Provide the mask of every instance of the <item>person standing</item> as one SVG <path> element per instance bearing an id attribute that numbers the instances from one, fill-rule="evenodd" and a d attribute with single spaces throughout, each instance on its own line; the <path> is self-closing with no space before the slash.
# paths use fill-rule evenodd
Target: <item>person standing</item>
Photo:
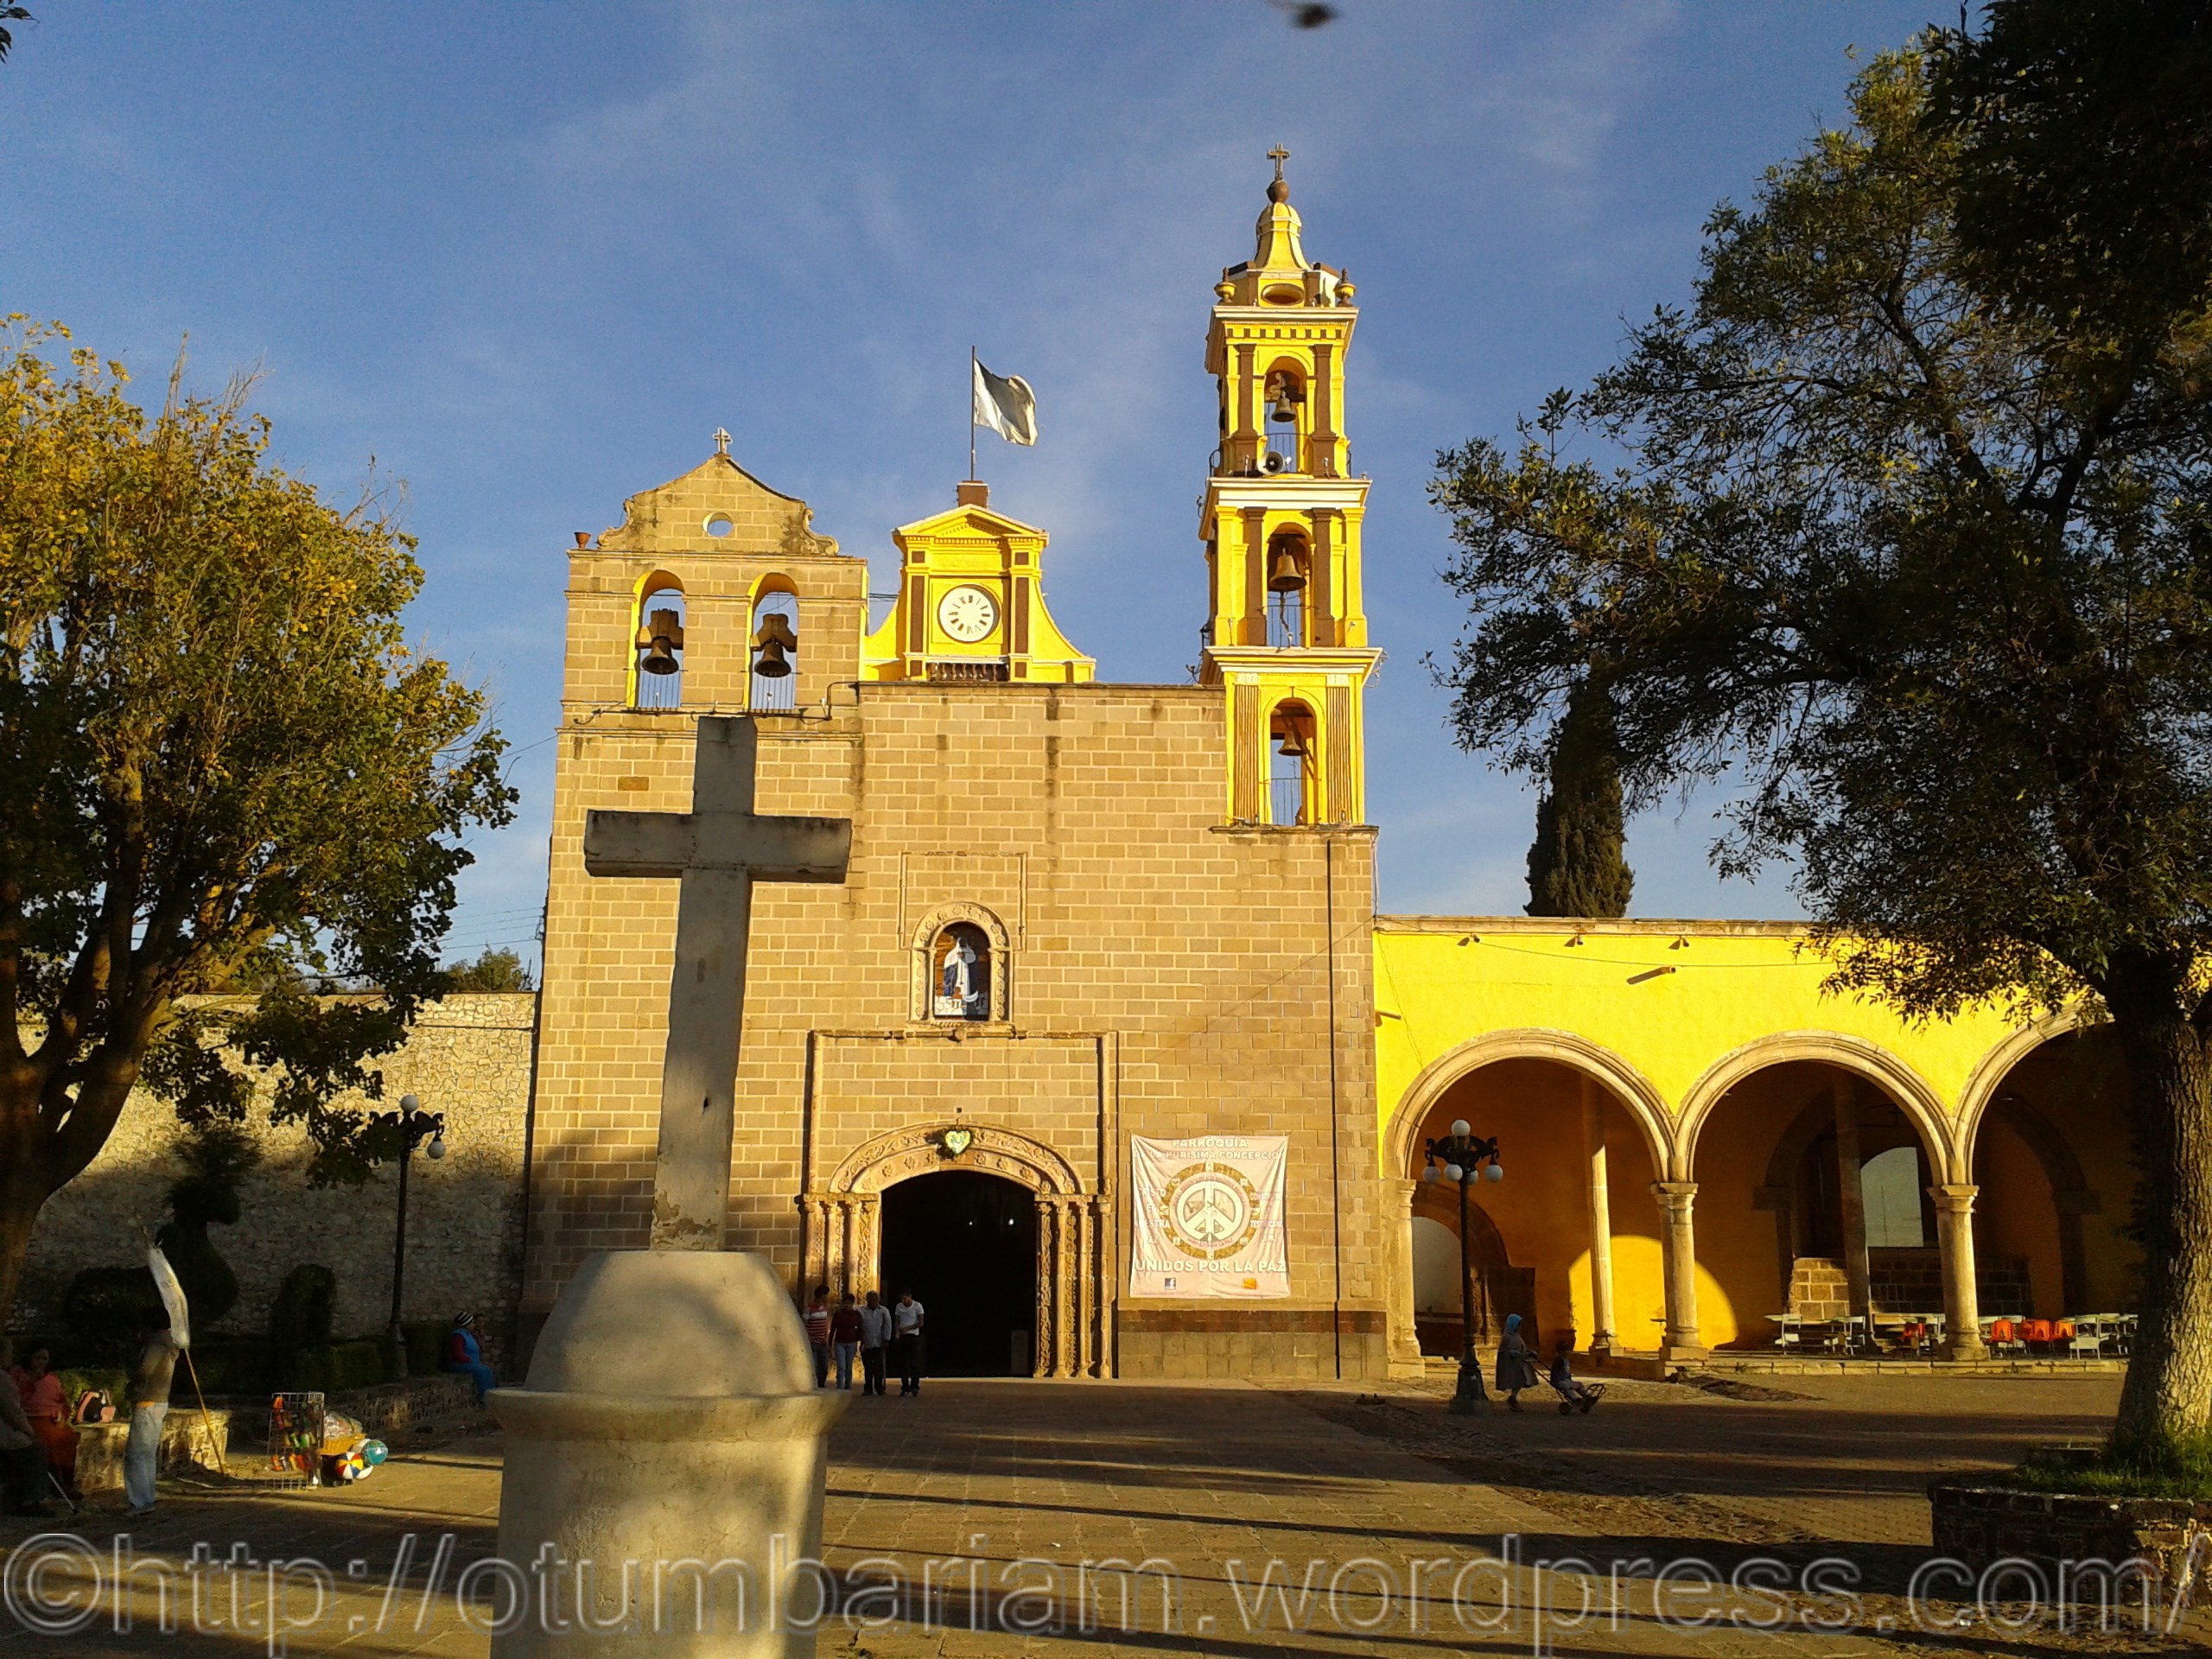
<path id="1" fill-rule="evenodd" d="M 11 1349 L 0 1338 L 0 1472 L 15 1490 L 12 1512 L 25 1516 L 43 1516 L 50 1513 L 43 1497 L 48 1482 L 48 1458 L 23 1409 L 15 1376 L 7 1367 L 12 1357 Z"/>
<path id="2" fill-rule="evenodd" d="M 128 1514 L 135 1517 L 150 1513 L 155 1506 L 161 1441 L 179 1350 L 173 1339 L 166 1317 L 148 1320 L 141 1350 L 130 1378 L 128 1392 L 131 1414 L 124 1461 L 124 1484 Z"/>
<path id="3" fill-rule="evenodd" d="M 892 1311 L 882 1304 L 878 1291 L 869 1290 L 860 1313 L 861 1329 L 860 1356 L 863 1370 L 863 1393 L 880 1395 L 884 1394 L 887 1351 L 892 1341 L 893 1325 Z"/>
<path id="4" fill-rule="evenodd" d="M 1534 1356 L 1525 1339 L 1520 1335 L 1522 1316 L 1515 1313 L 1507 1316 L 1504 1333 L 1497 1349 L 1495 1365 L 1495 1386 L 1507 1395 L 1508 1408 L 1516 1413 L 1522 1410 L 1518 1396 L 1522 1390 L 1535 1385 L 1538 1379 Z"/>
<path id="5" fill-rule="evenodd" d="M 834 1355 L 836 1389 L 842 1391 L 850 1391 L 855 1358 L 861 1336 L 861 1322 L 852 1293 L 846 1292 L 832 1317 L 830 1334 Z"/>
<path id="6" fill-rule="evenodd" d="M 466 1310 L 455 1315 L 443 1351 L 442 1369 L 447 1372 L 469 1375 L 474 1383 L 476 1403 L 482 1406 L 487 1390 L 497 1386 L 496 1374 L 484 1360 L 477 1332 L 477 1315 Z"/>
<path id="7" fill-rule="evenodd" d="M 816 1383 L 818 1389 L 827 1387 L 830 1363 L 832 1317 L 828 1298 L 828 1287 L 824 1284 L 816 1286 L 804 1316 L 806 1335 L 812 1355 Z"/>
<path id="8" fill-rule="evenodd" d="M 911 1287 L 903 1288 L 899 1299 L 892 1310 L 895 1356 L 901 1379 L 901 1395 L 919 1395 L 922 1376 L 925 1308 L 913 1296 Z"/>

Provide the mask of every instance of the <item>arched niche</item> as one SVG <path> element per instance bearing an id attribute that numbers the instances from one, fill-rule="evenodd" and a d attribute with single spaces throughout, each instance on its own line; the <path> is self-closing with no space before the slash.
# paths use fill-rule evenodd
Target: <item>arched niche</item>
<path id="1" fill-rule="evenodd" d="M 1008 931 L 995 912 L 977 904 L 961 902 L 941 906 L 926 916 L 911 936 L 910 1020 L 918 1024 L 1007 1023 L 1010 1020 L 1011 939 Z M 958 943 L 965 943 L 982 957 L 983 1013 L 940 1015 L 938 1011 L 944 961 Z"/>

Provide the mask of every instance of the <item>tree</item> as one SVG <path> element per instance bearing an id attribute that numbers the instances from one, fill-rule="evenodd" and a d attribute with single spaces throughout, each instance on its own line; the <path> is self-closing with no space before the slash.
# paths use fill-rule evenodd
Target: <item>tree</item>
<path id="1" fill-rule="evenodd" d="M 1624 791 L 1634 805 L 1733 773 L 1745 784 L 1713 851 L 1726 874 L 1787 858 L 1834 964 L 1831 986 L 1880 994 L 1910 1016 L 1941 1016 L 1990 998 L 2026 1011 L 2080 1001 L 2104 1017 L 2129 1062 L 2126 1105 L 2140 1176 L 2137 1230 L 2145 1252 L 2140 1327 L 2114 1430 L 2115 1457 L 2168 1463 L 2206 1434 L 2212 1403 L 2212 267 L 2205 261 L 2204 183 L 2165 181 L 2161 162 L 2212 136 L 2211 74 L 2170 81 L 2168 59 L 2202 63 L 2202 26 L 2177 6 L 2025 3 L 1993 8 L 1984 35 L 1937 34 L 1872 63 L 1853 86 L 1853 123 L 1766 174 L 1754 206 L 1712 216 L 1693 306 L 1661 308 L 1560 419 L 1625 455 L 1611 471 L 1528 434 L 1514 454 L 1481 441 L 1440 458 L 1459 551 L 1447 576 L 1472 613 L 1450 665 L 1458 740 L 1532 769 L 1572 689 L 1597 666 L 1611 692 Z M 2113 83 L 2162 86 L 2161 120 L 2139 143 L 2073 143 L 2070 125 L 2102 107 L 2053 67 L 2067 53 Z M 2096 218 L 2071 211 L 2101 154 L 2128 201 Z"/>
<path id="2" fill-rule="evenodd" d="M 35 21 L 27 7 L 17 3 L 0 3 L 0 62 L 6 61 L 13 44 L 13 32 L 7 25 L 14 22 Z"/>
<path id="3" fill-rule="evenodd" d="M 448 989 L 454 994 L 489 993 L 529 993 L 536 988 L 531 974 L 515 950 L 486 946 L 474 961 L 447 969 Z"/>
<path id="4" fill-rule="evenodd" d="M 1530 915 L 1558 917 L 1616 917 L 1626 914 L 1634 878 L 1624 857 L 1623 800 L 1610 704 L 1604 690 L 1586 678 L 1570 692 L 1564 715 L 1554 731 L 1545 789 L 1537 808 L 1535 838 L 1528 855 Z"/>
<path id="5" fill-rule="evenodd" d="M 126 398 L 123 370 L 78 348 L 59 371 L 39 351 L 67 334 L 8 321 L 0 370 L 0 1306 L 12 1298 L 38 1209 L 98 1154 L 142 1074 L 194 1126 L 240 1122 L 265 1086 L 273 1120 L 302 1122 L 315 1141 L 315 1179 L 358 1179 L 390 1152 L 343 1096 L 382 1092 L 373 1058 L 398 1046 L 420 1001 L 442 988 L 438 956 L 467 824 L 505 823 L 512 796 L 499 775 L 499 737 L 481 724 L 482 696 L 406 645 L 398 617 L 423 579 L 404 537 L 373 496 L 343 512 L 267 462 L 268 425 L 245 414 L 243 384 L 214 399 L 170 394 L 150 416 Z M 315 998 L 302 976 L 337 975 L 379 987 L 377 995 Z"/>

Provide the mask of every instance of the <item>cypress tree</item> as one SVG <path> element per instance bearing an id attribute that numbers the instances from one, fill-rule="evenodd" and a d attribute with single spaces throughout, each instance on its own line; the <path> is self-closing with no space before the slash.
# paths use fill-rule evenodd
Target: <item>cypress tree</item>
<path id="1" fill-rule="evenodd" d="M 1633 874 L 1624 861 L 1623 805 L 1611 703 L 1605 691 L 1586 681 L 1576 687 L 1555 734 L 1536 817 L 1535 836 L 1528 856 L 1530 916 L 1616 917 L 1625 914 L 1632 889 Z"/>

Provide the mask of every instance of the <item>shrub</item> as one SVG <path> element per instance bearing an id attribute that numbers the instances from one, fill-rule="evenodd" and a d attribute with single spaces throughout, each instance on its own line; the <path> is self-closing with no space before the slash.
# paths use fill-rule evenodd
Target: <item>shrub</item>
<path id="1" fill-rule="evenodd" d="M 140 1335 L 148 1319 L 165 1323 L 167 1315 L 149 1269 L 141 1267 L 91 1268 L 79 1271 L 71 1281 L 64 1296 L 63 1313 L 83 1356 L 100 1364 L 127 1364 L 135 1359 Z"/>
<path id="2" fill-rule="evenodd" d="M 274 1370 L 270 1344 L 254 1337 L 196 1338 L 191 1353 L 200 1388 L 208 1395 L 258 1395 L 271 1390 Z"/>
<path id="3" fill-rule="evenodd" d="M 435 1375 L 442 1371 L 445 1342 L 451 1330 L 450 1321 L 410 1322 L 403 1327 L 405 1338 L 409 1374 L 411 1377 Z"/>
<path id="4" fill-rule="evenodd" d="M 333 1271 L 317 1263 L 301 1263 L 288 1272 L 273 1301 L 269 1316 L 268 1332 L 271 1344 L 283 1352 L 323 1347 L 329 1343 L 334 1313 L 336 1283 Z"/>
<path id="5" fill-rule="evenodd" d="M 372 1386 L 388 1380 L 388 1352 L 381 1341 L 364 1339 L 294 1352 L 283 1364 L 281 1386 L 288 1389 L 336 1392 Z"/>
<path id="6" fill-rule="evenodd" d="M 130 1408 L 127 1396 L 129 1373 L 123 1369 L 96 1368 L 73 1368 L 58 1371 L 68 1411 L 73 1415 L 79 1400 L 88 1389 L 105 1389 L 116 1406 L 119 1418 L 127 1418 Z"/>
<path id="7" fill-rule="evenodd" d="M 194 1326 L 213 1325 L 234 1306 L 240 1293 L 235 1274 L 208 1238 L 209 1225 L 235 1225 L 241 1213 L 238 1184 L 260 1160 L 260 1150 L 245 1131 L 233 1124 L 219 1122 L 198 1128 L 185 1142 L 181 1154 L 188 1173 L 168 1190 L 174 1220 L 159 1230 L 156 1239 L 169 1259 L 188 1299 Z"/>

